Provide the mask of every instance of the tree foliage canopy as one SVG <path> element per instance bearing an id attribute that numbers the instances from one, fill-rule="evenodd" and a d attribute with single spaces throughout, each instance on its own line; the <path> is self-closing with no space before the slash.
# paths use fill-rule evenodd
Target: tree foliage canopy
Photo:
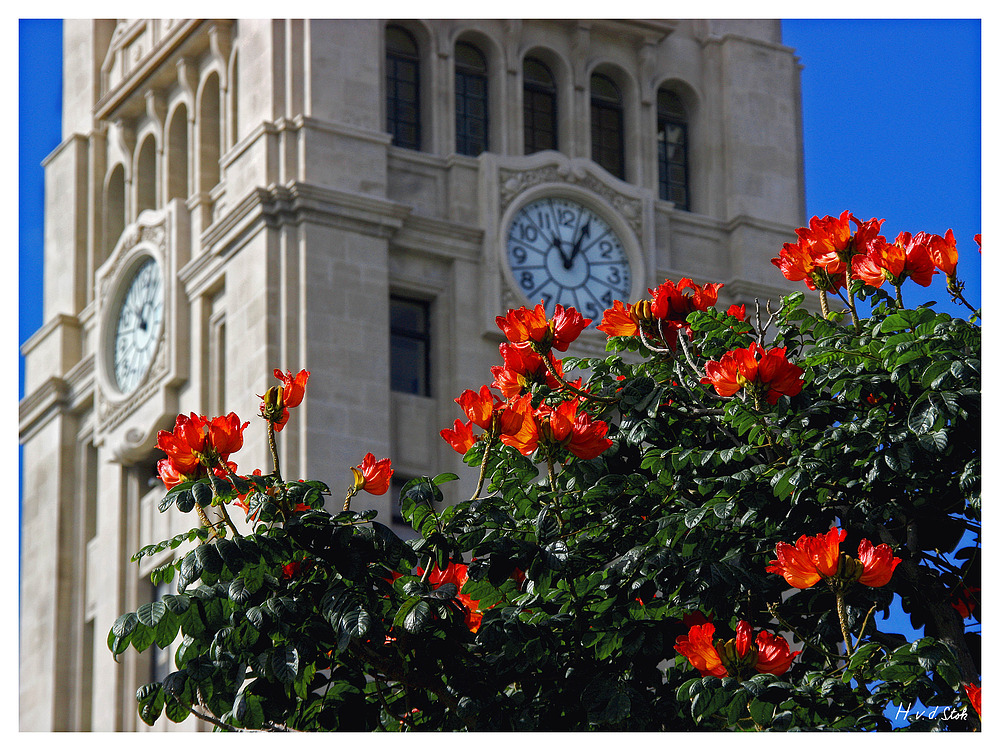
<path id="1" fill-rule="evenodd" d="M 889 706 L 954 707 L 954 714 L 913 721 L 903 729 L 978 729 L 979 636 L 966 630 L 980 591 L 980 330 L 977 324 L 924 307 L 904 308 L 899 292 L 906 274 L 887 272 L 894 298 L 855 256 L 873 257 L 873 240 L 860 227 L 823 267 L 813 246 L 810 287 L 845 296 L 846 312 L 809 313 L 802 292 L 787 296 L 775 310 L 715 309 L 716 285 L 665 282 L 648 300 L 607 310 L 601 328 L 610 335 L 605 358 L 556 360 L 550 348 L 578 335 L 576 311 L 558 309 L 552 320 L 524 308 L 498 320 L 510 339 L 494 386 L 456 398 L 470 420 L 442 433 L 481 477 L 476 497 L 446 506 L 442 488 L 455 474 L 410 480 L 401 491 L 401 513 L 419 537 L 405 542 L 371 513 L 349 508 L 357 491 L 386 492 L 389 464 L 366 456 L 344 505 L 327 511 L 328 487 L 320 481 L 290 482 L 281 479 L 276 450 L 272 473 L 237 476 L 226 462 L 243 441 L 238 418 L 212 433 L 212 421 L 193 415 L 160 445 L 171 448 L 160 473 L 171 486 L 160 507 L 197 513 L 199 526 L 133 557 L 184 546 L 190 550 L 152 573 L 153 582 L 175 581 L 178 592 L 118 618 L 107 640 L 114 655 L 178 642 L 173 673 L 138 690 L 138 715 L 149 724 L 163 714 L 176 723 L 193 712 L 223 729 L 368 730 L 553 730 L 890 729 Z M 274 387 L 261 404 L 273 448 L 275 423 L 289 419 L 281 387 Z M 893 606 L 926 634 L 912 643 L 878 624 Z M 179 438 L 197 443 L 196 462 L 169 468 Z M 309 378 L 277 374 L 297 405 Z M 781 574 L 783 559 L 805 567 L 816 583 Z M 813 224 L 781 258 L 818 241 Z M 242 535 L 230 518 L 238 506 L 253 530 Z M 953 265 L 948 273 L 952 295 L 962 296 Z"/>

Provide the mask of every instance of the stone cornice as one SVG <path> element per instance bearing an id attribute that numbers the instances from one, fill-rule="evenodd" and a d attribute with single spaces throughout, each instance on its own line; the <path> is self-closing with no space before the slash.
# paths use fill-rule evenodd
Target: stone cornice
<path id="1" fill-rule="evenodd" d="M 19 404 L 19 439 L 21 444 L 25 443 L 58 412 L 64 411 L 68 404 L 70 391 L 70 386 L 67 381 L 53 375 L 39 387 L 22 399 Z"/>
<path id="2" fill-rule="evenodd" d="M 298 224 L 305 221 L 344 228 L 370 235 L 388 237 L 397 231 L 411 211 L 410 207 L 370 195 L 352 193 L 300 182 L 284 185 L 272 185 L 251 190 L 203 234 L 201 239 L 202 247 L 225 248 L 222 252 L 229 253 L 237 236 L 250 232 L 254 223 L 261 222 L 269 226 L 279 226 L 284 223 Z"/>
<path id="3" fill-rule="evenodd" d="M 43 340 L 56 329 L 62 326 L 80 326 L 79 319 L 75 316 L 62 313 L 57 313 L 45 323 L 21 345 L 20 349 L 22 356 L 26 356 Z"/>

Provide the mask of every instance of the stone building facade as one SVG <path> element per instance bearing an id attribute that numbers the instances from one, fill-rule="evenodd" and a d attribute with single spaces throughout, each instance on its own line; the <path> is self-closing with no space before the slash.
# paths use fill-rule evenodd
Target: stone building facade
<path id="1" fill-rule="evenodd" d="M 62 144 L 45 160 L 44 326 L 25 343 L 26 387 L 19 414 L 24 463 L 20 651 L 20 725 L 22 730 L 132 730 L 146 727 L 135 716 L 134 689 L 167 669 L 170 654 L 153 649 L 112 661 L 106 638 L 114 618 L 157 595 L 143 575 L 164 558 L 131 564 L 132 552 L 192 526 L 178 513 L 158 514 L 155 438 L 180 412 L 237 413 L 251 422 L 245 447 L 235 458 L 242 472 L 270 467 L 262 422 L 253 417 L 274 368 L 312 370 L 305 401 L 279 439 L 285 476 L 324 479 L 338 493 L 366 451 L 392 458 L 398 479 L 463 469 L 459 457 L 436 434 L 459 416 L 453 397 L 490 380 L 499 340 L 494 316 L 537 299 L 514 231 L 519 213 L 555 202 L 608 227 L 615 251 L 614 281 L 587 267 L 584 287 L 561 278 L 544 293 L 585 310 L 597 309 L 605 281 L 635 299 L 666 278 L 725 282 L 719 304 L 777 297 L 788 289 L 768 261 L 805 219 L 799 69 L 793 50 L 782 45 L 778 20 L 117 20 L 65 21 Z M 585 331 L 577 354 L 603 350 L 603 334 Z M 391 520 L 394 495 L 365 499 Z M 476 477 L 466 471 L 455 496 L 471 492 Z"/>

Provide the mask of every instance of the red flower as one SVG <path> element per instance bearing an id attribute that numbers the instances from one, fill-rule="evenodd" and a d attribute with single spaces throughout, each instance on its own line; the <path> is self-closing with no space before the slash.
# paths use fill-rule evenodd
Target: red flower
<path id="1" fill-rule="evenodd" d="M 376 461 L 372 453 L 368 452 L 360 465 L 351 468 L 354 475 L 354 492 L 364 490 L 373 495 L 382 495 L 388 491 L 393 472 L 390 459 L 386 458 Z"/>
<path id="2" fill-rule="evenodd" d="M 803 534 L 794 545 L 782 542 L 776 544 L 777 559 L 770 562 L 766 571 L 780 575 L 792 586 L 801 589 L 810 587 L 822 579 L 848 583 L 856 581 L 871 587 L 881 587 L 888 583 L 900 559 L 893 556 L 891 548 L 884 543 L 874 547 L 866 538 L 860 542 L 856 559 L 839 551 L 839 545 L 846 537 L 846 531 L 833 527 L 826 533 L 810 537 Z"/>
<path id="3" fill-rule="evenodd" d="M 740 321 L 746 321 L 746 305 L 744 304 L 737 305 L 733 304 L 726 311 L 727 315 L 737 318 Z"/>
<path id="4" fill-rule="evenodd" d="M 283 384 L 280 391 L 275 387 L 269 388 L 261 398 L 260 414 L 273 423 L 275 431 L 281 431 L 289 418 L 288 409 L 297 407 L 302 401 L 306 384 L 310 375 L 310 371 L 302 370 L 294 376 L 289 371 L 284 373 L 279 369 L 275 369 L 272 374 Z"/>
<path id="5" fill-rule="evenodd" d="M 711 283 L 701 287 L 693 283 L 691 279 L 683 278 L 676 285 L 670 280 L 665 280 L 655 291 L 649 290 L 652 297 L 651 313 L 653 317 L 673 324 L 677 327 L 685 326 L 689 314 L 694 311 L 704 311 L 716 304 L 718 297 L 718 291 L 723 285 L 719 283 Z M 686 294 L 684 290 L 691 290 L 691 294 Z"/>
<path id="6" fill-rule="evenodd" d="M 495 379 L 493 385 L 508 399 L 521 395 L 536 385 L 544 384 L 553 390 L 559 388 L 559 383 L 549 371 L 543 358 L 533 350 L 516 346 L 506 343 L 501 343 L 499 349 L 504 365 L 490 367 Z M 553 360 L 558 376 L 564 376 L 560 360 Z"/>
<path id="7" fill-rule="evenodd" d="M 591 324 L 591 319 L 585 318 L 573 307 L 565 308 L 560 304 L 556 304 L 552 320 L 547 319 L 543 305 L 539 303 L 533 310 L 523 307 L 516 310 L 509 310 L 507 316 L 496 318 L 497 324 L 513 345 L 531 348 L 542 355 L 554 348 L 560 351 L 565 351 L 587 325 Z"/>
<path id="8" fill-rule="evenodd" d="M 579 410 L 579 398 L 560 403 L 555 409 L 544 404 L 532 411 L 529 403 L 520 407 L 524 418 L 520 428 L 516 433 L 502 435 L 500 440 L 529 457 L 541 444 L 549 449 L 564 448 L 581 459 L 592 459 L 604 452 L 613 442 L 605 437 L 609 426 L 601 420 L 592 420 L 589 414 Z"/>
<path id="9" fill-rule="evenodd" d="M 929 252 L 929 243 L 932 237 L 923 231 L 912 237 L 909 232 L 902 232 L 897 237 L 895 243 L 905 250 L 906 263 L 899 279 L 911 278 L 916 284 L 926 287 L 930 285 L 934 274 L 937 273 Z"/>
<path id="10" fill-rule="evenodd" d="M 608 337 L 621 336 L 639 336 L 639 320 L 631 304 L 626 304 L 619 300 L 615 300 L 612 307 L 604 311 L 602 321 L 596 328 L 605 333 Z"/>
<path id="11" fill-rule="evenodd" d="M 160 461 L 157 465 L 160 477 L 168 488 L 186 480 L 195 479 L 211 471 L 224 478 L 230 466 L 235 470 L 235 464 L 228 462 L 229 455 L 241 449 L 243 444 L 243 432 L 249 423 L 241 423 L 235 412 L 209 419 L 204 416 L 192 413 L 188 415 L 178 415 L 173 432 L 162 430 L 158 432 L 156 447 L 167 453 L 167 459 Z"/>
<path id="12" fill-rule="evenodd" d="M 725 354 L 720 361 L 709 361 L 706 366 L 707 376 L 701 379 L 701 383 L 713 385 L 720 396 L 729 397 L 746 386 L 756 394 L 764 396 L 768 403 L 775 404 L 781 395 L 794 396 L 800 392 L 803 385 L 802 368 L 790 363 L 785 356 L 785 348 L 776 348 L 766 351 L 754 342 L 749 348 L 733 350 Z"/>
<path id="13" fill-rule="evenodd" d="M 928 245 L 928 252 L 932 261 L 937 269 L 941 270 L 947 277 L 954 278 L 958 259 L 956 243 L 952 230 L 948 229 L 945 236 L 931 235 Z"/>
<path id="14" fill-rule="evenodd" d="M 969 700 L 970 704 L 980 718 L 981 718 L 981 686 L 971 684 L 963 683 L 963 687 Z"/>
<path id="15" fill-rule="evenodd" d="M 906 263 L 906 255 L 905 248 L 895 243 L 889 244 L 884 242 L 872 243 L 867 252 L 855 255 L 852 260 L 852 274 L 855 278 L 859 278 L 869 285 L 877 288 L 882 286 L 886 281 L 894 285 L 901 284 Z"/>
<path id="16" fill-rule="evenodd" d="M 822 266 L 818 264 L 809 247 L 801 240 L 797 243 L 785 243 L 777 258 L 772 258 L 771 261 L 789 281 L 804 281 L 807 287 L 811 290 L 833 291 L 845 286 L 845 276 L 843 272 L 831 274 Z"/>
<path id="17" fill-rule="evenodd" d="M 473 423 L 471 421 L 464 423 L 457 419 L 455 419 L 454 429 L 443 429 L 439 432 L 443 439 L 447 442 L 459 453 L 463 455 L 474 445 L 476 438 L 473 433 L 472 428 Z"/>
<path id="18" fill-rule="evenodd" d="M 962 616 L 963 620 L 969 618 L 979 606 L 980 603 L 978 594 L 982 589 L 977 587 L 973 588 L 963 587 L 952 595 L 950 605 Z"/>
<path id="19" fill-rule="evenodd" d="M 728 677 L 742 677 L 745 670 L 751 669 L 757 672 L 781 675 L 787 671 L 798 651 L 792 653 L 786 640 L 782 637 L 763 631 L 758 633 L 755 647 L 752 638 L 752 628 L 747 621 L 739 620 L 736 630 L 736 638 L 725 641 L 718 639 L 713 640 L 716 625 L 709 623 L 691 625 L 688 634 L 676 638 L 675 650 L 684 656 L 703 676 Z"/>
<path id="20" fill-rule="evenodd" d="M 444 583 L 454 583 L 458 589 L 456 598 L 464 612 L 464 622 L 471 632 L 475 633 L 481 624 L 483 614 L 479 607 L 479 602 L 462 593 L 462 588 L 468 579 L 467 565 L 458 563 L 450 562 L 443 571 L 435 565 L 428 574 L 427 581 L 433 585 L 435 590 Z M 417 568 L 418 575 L 423 575 L 423 569 Z"/>

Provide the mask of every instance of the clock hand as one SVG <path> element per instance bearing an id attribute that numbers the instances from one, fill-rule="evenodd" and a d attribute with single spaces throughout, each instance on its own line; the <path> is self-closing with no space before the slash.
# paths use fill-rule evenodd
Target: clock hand
<path id="1" fill-rule="evenodd" d="M 563 264 L 564 268 L 569 269 L 571 265 L 571 258 L 567 256 L 563 249 L 561 240 L 558 234 L 554 234 L 551 240 L 550 247 L 555 247 L 558 251 Z"/>
<path id="2" fill-rule="evenodd" d="M 569 257 L 569 262 L 566 268 L 570 268 L 575 260 L 576 256 L 580 253 L 584 239 L 589 237 L 590 233 L 590 218 L 586 221 L 573 245 L 572 251 Z"/>

